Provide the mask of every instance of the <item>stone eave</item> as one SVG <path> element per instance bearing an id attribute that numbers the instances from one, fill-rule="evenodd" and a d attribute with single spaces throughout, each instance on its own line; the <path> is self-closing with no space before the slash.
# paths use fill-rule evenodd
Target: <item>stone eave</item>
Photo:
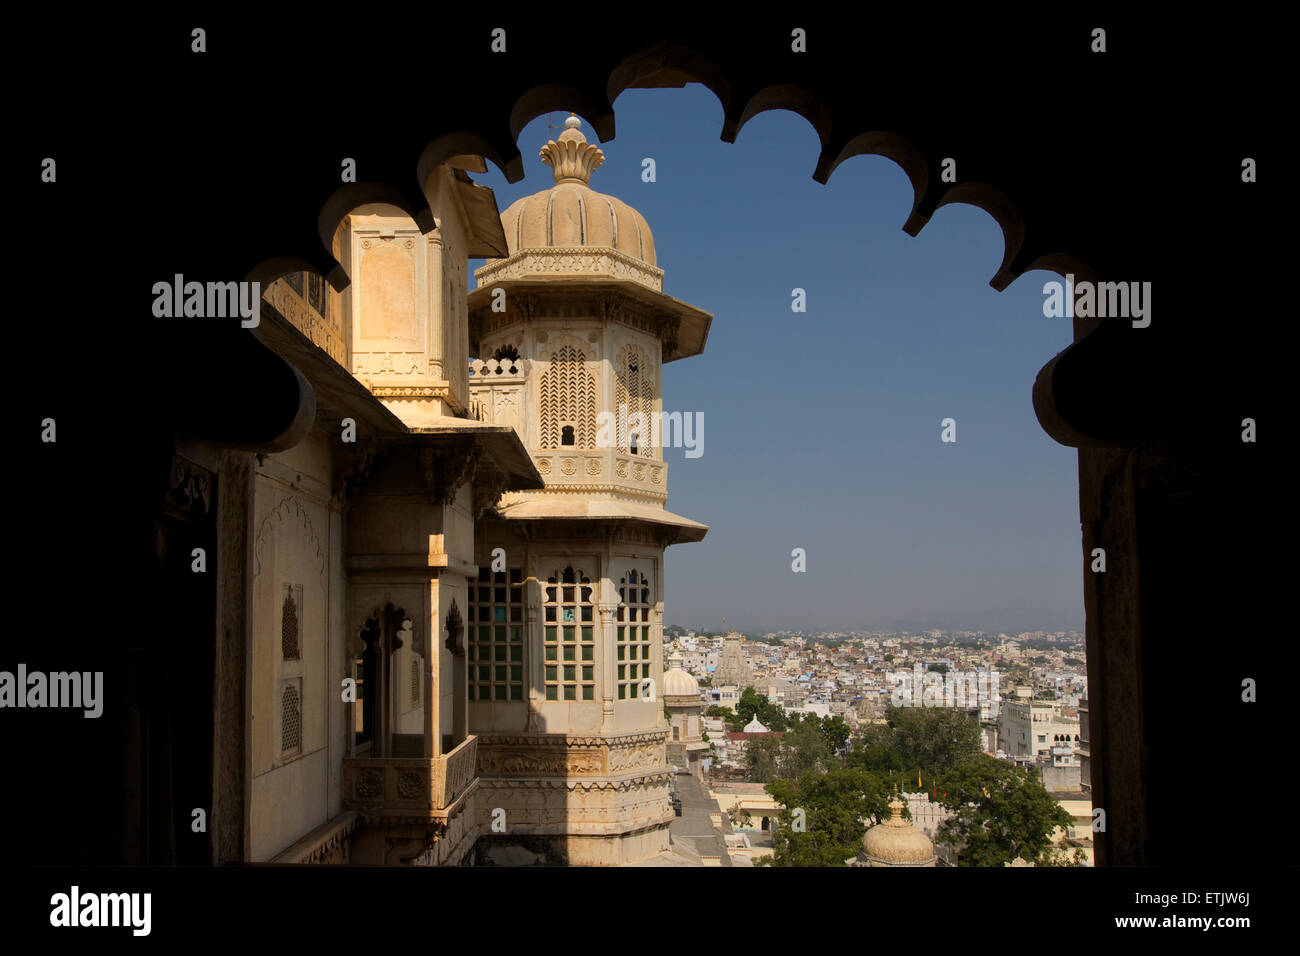
<path id="1" fill-rule="evenodd" d="M 633 280 L 608 277 L 540 275 L 495 281 L 470 291 L 467 297 L 470 320 L 496 315 L 491 311 L 492 290 L 505 289 L 508 308 L 513 293 L 543 298 L 549 295 L 568 296 L 587 294 L 596 295 L 615 293 L 625 295 L 651 312 L 679 321 L 675 349 L 663 357 L 664 363 L 700 354 L 704 351 L 713 315 L 668 294 L 653 290 Z M 519 314 L 519 321 L 525 321 L 525 316 Z"/>
<path id="2" fill-rule="evenodd" d="M 660 529 L 669 540 L 665 544 L 694 542 L 702 540 L 709 530 L 707 526 L 660 508 L 615 500 L 595 499 L 556 500 L 545 498 L 530 498 L 497 507 L 496 514 L 502 520 L 512 522 L 565 522 L 602 523 L 616 527 L 622 525 L 646 525 Z"/>
<path id="3" fill-rule="evenodd" d="M 466 253 L 469 258 L 494 258 L 508 255 L 508 246 L 501 222 L 500 214 L 493 190 L 475 182 L 464 172 L 458 168 L 453 167 L 452 171 L 459 201 L 463 210 L 469 235 Z"/>
<path id="4" fill-rule="evenodd" d="M 544 486 L 544 481 L 514 428 L 506 425 L 491 424 L 471 419 L 446 418 L 439 424 L 415 427 L 408 430 L 412 436 L 433 438 L 436 444 L 440 440 L 473 439 L 506 479 L 503 490 L 514 491 L 541 490 Z"/>
<path id="5" fill-rule="evenodd" d="M 337 418 L 350 417 L 356 419 L 359 437 L 364 433 L 375 438 L 396 437 L 410 433 L 408 427 L 348 371 L 284 317 L 266 299 L 262 299 L 259 324 L 256 330 L 264 344 L 299 370 L 309 382 L 316 393 L 318 410 Z"/>

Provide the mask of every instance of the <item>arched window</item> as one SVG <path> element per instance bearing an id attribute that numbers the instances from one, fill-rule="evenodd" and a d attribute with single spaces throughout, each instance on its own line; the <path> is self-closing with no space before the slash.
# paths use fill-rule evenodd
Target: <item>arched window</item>
<path id="1" fill-rule="evenodd" d="M 521 568 L 494 571 L 489 567 L 479 567 L 477 578 L 469 587 L 469 675 L 468 696 L 471 701 L 524 701 L 524 588 Z"/>
<path id="2" fill-rule="evenodd" d="M 596 634 L 594 626 L 594 589 L 588 575 L 569 566 L 549 576 L 543 592 L 544 630 L 544 679 L 546 700 L 594 700 L 595 681 L 594 668 L 594 654 Z"/>
<path id="3" fill-rule="evenodd" d="M 296 660 L 300 659 L 299 642 L 299 625 L 295 589 L 293 585 L 286 585 L 284 601 L 282 605 L 282 660 Z"/>
<path id="4" fill-rule="evenodd" d="M 653 439 L 654 389 L 652 372 L 644 352 L 635 346 L 629 346 L 620 351 L 616 369 L 616 409 L 618 449 L 642 457 L 653 457 Z"/>
<path id="5" fill-rule="evenodd" d="M 595 448 L 597 387 L 595 376 L 587 370 L 585 353 L 579 349 L 566 346 L 552 352 L 549 366 L 540 379 L 540 448 L 555 449 L 564 444 L 583 449 Z"/>
<path id="6" fill-rule="evenodd" d="M 616 637 L 616 675 L 618 699 L 637 699 L 642 696 L 642 682 L 651 677 L 651 634 L 650 615 L 651 595 L 649 582 L 643 572 L 633 569 L 620 579 L 619 586 L 620 601 L 617 614 Z"/>

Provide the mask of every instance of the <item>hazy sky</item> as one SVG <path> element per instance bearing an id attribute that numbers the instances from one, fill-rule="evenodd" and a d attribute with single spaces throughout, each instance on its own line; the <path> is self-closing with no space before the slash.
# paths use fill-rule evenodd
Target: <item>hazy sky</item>
<path id="1" fill-rule="evenodd" d="M 987 285 L 1004 253 L 1001 231 L 988 214 L 964 204 L 942 207 L 916 239 L 900 230 L 911 208 L 911 187 L 901 169 L 883 157 L 853 157 L 823 187 L 812 180 L 819 142 L 806 120 L 786 111 L 764 113 L 748 123 L 733 146 L 720 141 L 722 107 L 708 90 L 695 84 L 682 90 L 626 91 L 615 104 L 618 131 L 590 185 L 638 208 L 652 228 L 666 292 L 714 314 L 705 352 L 664 367 L 664 411 L 704 412 L 704 454 L 688 460 L 681 449 L 668 449 L 670 510 L 710 525 L 705 541 L 668 549 L 665 623 L 717 629 L 722 615 L 739 630 L 884 628 L 900 620 L 987 629 L 1082 628 L 1083 612 L 1076 453 L 1047 437 L 1033 414 L 1030 389 L 1040 367 L 1071 341 L 1069 320 L 1044 318 L 1042 285 L 1054 274 L 1029 272 L 1000 294 Z M 536 153 L 548 138 L 544 116 L 526 127 L 519 140 L 527 177 L 513 186 L 493 167 L 477 179 L 495 190 L 500 209 L 554 182 Z M 956 444 L 940 442 L 941 419 L 956 419 Z M 792 548 L 807 552 L 807 573 L 791 572 Z M 792 289 L 806 289 L 807 312 L 791 312 Z M 656 160 L 656 183 L 640 179 L 644 157 Z"/>

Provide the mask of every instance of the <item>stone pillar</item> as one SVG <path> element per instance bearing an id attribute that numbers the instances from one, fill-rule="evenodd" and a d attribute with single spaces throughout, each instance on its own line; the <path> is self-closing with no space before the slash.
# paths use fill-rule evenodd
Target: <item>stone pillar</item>
<path id="1" fill-rule="evenodd" d="M 443 264 L 444 249 L 440 232 L 436 232 L 428 238 L 429 300 L 427 348 L 428 362 L 427 374 L 430 380 L 437 381 L 444 379 L 443 358 L 448 346 L 444 339 L 444 317 L 447 304 L 444 297 Z"/>
<path id="2" fill-rule="evenodd" d="M 602 713 L 601 732 L 610 733 L 616 730 L 615 719 L 614 697 L 616 682 L 616 642 L 615 619 L 618 604 L 603 602 L 598 605 L 598 613 L 600 617 L 601 638 L 599 643 L 601 657 Z"/>

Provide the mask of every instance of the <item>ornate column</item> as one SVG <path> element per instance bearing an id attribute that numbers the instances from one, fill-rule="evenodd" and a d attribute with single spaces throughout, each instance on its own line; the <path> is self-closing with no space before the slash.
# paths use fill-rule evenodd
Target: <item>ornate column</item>
<path id="1" fill-rule="evenodd" d="M 444 379 L 443 362 L 447 347 L 444 337 L 446 303 L 443 276 L 443 257 L 444 251 L 440 231 L 435 231 L 428 239 L 429 295 L 428 367 L 426 373 L 431 382 L 435 383 Z"/>
<path id="2" fill-rule="evenodd" d="M 602 602 L 597 606 L 600 618 L 601 634 L 600 646 L 601 652 L 602 732 L 611 733 L 615 731 L 614 690 L 616 685 L 615 674 L 615 615 L 618 604 Z"/>
<path id="3" fill-rule="evenodd" d="M 544 645 L 540 628 L 539 615 L 541 600 L 541 587 L 535 568 L 528 568 L 531 572 L 525 581 L 525 631 L 528 680 L 528 714 L 526 728 L 528 732 L 538 731 L 541 702 L 544 698 L 544 665 L 543 661 Z"/>

